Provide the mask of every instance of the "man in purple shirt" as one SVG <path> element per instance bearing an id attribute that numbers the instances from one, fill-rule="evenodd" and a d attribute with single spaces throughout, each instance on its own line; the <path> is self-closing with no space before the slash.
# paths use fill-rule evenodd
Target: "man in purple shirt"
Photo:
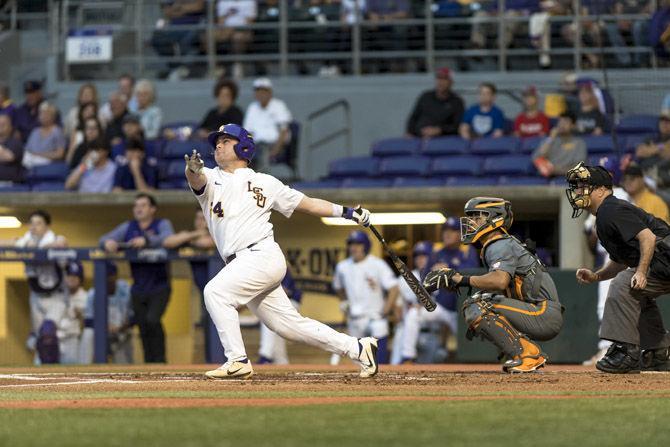
<path id="1" fill-rule="evenodd" d="M 35 80 L 29 80 L 24 83 L 25 102 L 16 110 L 14 126 L 19 133 L 22 140 L 25 143 L 33 129 L 39 126 L 38 117 L 38 112 L 39 106 L 44 100 L 42 89 L 42 82 Z"/>
<path id="2" fill-rule="evenodd" d="M 23 169 L 22 165 L 23 149 L 23 144 L 13 136 L 13 131 L 12 122 L 10 116 L 6 114 L 0 114 L 0 181 L 20 182 L 23 178 Z"/>
<path id="3" fill-rule="evenodd" d="M 16 110 L 16 106 L 13 102 L 10 97 L 9 87 L 5 83 L 0 82 L 0 114 L 5 114 L 9 115 L 12 121 L 12 125 L 14 123 Z"/>

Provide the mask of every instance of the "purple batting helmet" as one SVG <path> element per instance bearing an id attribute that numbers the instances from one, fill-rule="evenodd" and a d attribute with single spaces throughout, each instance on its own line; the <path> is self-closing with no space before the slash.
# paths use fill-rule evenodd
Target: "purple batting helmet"
<path id="1" fill-rule="evenodd" d="M 347 245 L 354 244 L 363 244 L 365 253 L 368 254 L 372 245 L 368 236 L 364 231 L 358 230 L 353 230 L 349 235 L 346 240 Z"/>
<path id="2" fill-rule="evenodd" d="M 218 131 L 211 132 L 207 138 L 210 145 L 215 149 L 218 138 L 225 135 L 234 138 L 239 142 L 234 145 L 234 150 L 238 158 L 245 160 L 249 163 L 255 154 L 255 144 L 251 135 L 246 129 L 236 124 L 225 124 L 220 127 Z"/>
<path id="3" fill-rule="evenodd" d="M 415 244 L 413 251 L 413 256 L 415 257 L 420 255 L 424 255 L 428 256 L 432 255 L 433 249 L 433 243 L 430 241 L 420 241 Z"/>

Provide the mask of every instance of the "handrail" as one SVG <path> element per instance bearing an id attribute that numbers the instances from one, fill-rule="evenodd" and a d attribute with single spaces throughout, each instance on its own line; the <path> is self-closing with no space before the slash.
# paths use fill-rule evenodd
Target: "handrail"
<path id="1" fill-rule="evenodd" d="M 304 164 L 309 171 L 311 167 L 310 165 L 313 152 L 325 144 L 343 135 L 346 135 L 346 155 L 349 156 L 352 150 L 352 131 L 350 103 L 345 99 L 340 99 L 330 103 L 308 115 L 306 121 L 306 153 L 304 157 Z M 345 116 L 345 124 L 340 128 L 329 133 L 315 141 L 311 140 L 313 131 L 312 127 L 316 119 L 341 107 Z"/>

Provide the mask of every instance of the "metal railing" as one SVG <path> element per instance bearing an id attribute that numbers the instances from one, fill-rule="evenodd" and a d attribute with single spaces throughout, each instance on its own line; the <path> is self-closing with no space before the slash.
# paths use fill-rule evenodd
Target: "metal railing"
<path id="1" fill-rule="evenodd" d="M 484 0 L 448 14 L 440 9 L 442 4 L 435 0 L 416 1 L 407 18 L 375 21 L 357 7 L 345 21 L 345 10 L 328 2 L 297 7 L 294 0 L 259 0 L 256 19 L 247 25 L 225 28 L 217 23 L 217 1 L 208 0 L 200 21 L 189 25 L 156 25 L 162 17 L 158 0 L 114 1 L 50 0 L 46 15 L 54 40 L 52 49 L 60 62 L 62 78 L 68 79 L 76 68 L 65 63 L 65 41 L 71 28 L 106 26 L 114 32 L 114 59 L 100 76 L 129 70 L 140 76 L 161 75 L 180 65 L 192 68 L 193 77 L 208 76 L 236 65 L 244 74 L 331 74 L 338 73 L 358 75 L 379 72 L 429 72 L 441 63 L 457 64 L 460 71 L 490 69 L 502 71 L 531 68 L 544 50 L 535 47 L 526 30 L 531 14 L 521 11 L 512 14 L 506 7 L 506 0 Z M 589 60 L 615 61 L 622 69 L 635 65 L 621 60 L 645 60 L 645 66 L 655 67 L 657 62 L 651 47 L 640 42 L 642 28 L 658 5 L 652 1 L 651 10 L 615 15 L 604 9 L 583 16 L 582 0 L 572 0 L 569 15 L 551 15 L 546 23 L 551 44 L 545 53 L 556 62 L 555 68 L 581 70 Z M 183 36 L 189 32 L 193 37 L 192 46 L 175 45 L 176 51 L 162 51 L 155 42 L 162 36 Z M 12 29 L 21 29 L 20 22 L 28 17 L 17 12 L 15 0 L 0 15 L 10 20 Z M 618 22 L 632 22 L 635 33 L 619 29 Z M 225 29 L 234 37 L 227 40 L 218 35 Z M 89 75 L 100 68 L 90 64 L 86 68 Z M 622 57 L 623 52 L 632 57 Z"/>

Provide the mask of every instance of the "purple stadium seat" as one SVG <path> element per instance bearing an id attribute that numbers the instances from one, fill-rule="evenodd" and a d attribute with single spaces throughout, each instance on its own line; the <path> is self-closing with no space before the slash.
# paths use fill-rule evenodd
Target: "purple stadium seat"
<path id="1" fill-rule="evenodd" d="M 188 181 L 184 178 L 185 179 L 176 179 L 164 181 L 159 182 L 158 189 L 176 189 L 180 190 L 189 189 Z"/>
<path id="2" fill-rule="evenodd" d="M 517 137 L 507 136 L 508 137 L 492 138 L 483 138 L 474 140 L 471 145 L 469 153 L 480 155 L 511 154 L 517 152 L 520 141 Z"/>
<path id="3" fill-rule="evenodd" d="M 429 158 L 425 157 L 390 157 L 382 160 L 379 167 L 379 171 L 380 175 L 388 177 L 393 176 L 424 176 L 428 174 L 431 162 Z"/>
<path id="4" fill-rule="evenodd" d="M 542 143 L 547 137 L 537 136 L 533 137 L 522 138 L 519 151 L 522 153 L 527 153 L 529 154 L 535 151 Z"/>
<path id="5" fill-rule="evenodd" d="M 351 157 L 338 159 L 330 162 L 329 169 L 329 177 L 336 178 L 358 175 L 370 177 L 377 175 L 379 166 L 379 159 L 372 157 L 362 156 L 364 157 Z"/>
<path id="6" fill-rule="evenodd" d="M 401 137 L 399 138 L 392 138 L 380 140 L 373 143 L 371 150 L 372 155 L 380 157 L 413 155 L 418 153 L 421 145 L 421 140 L 418 138 L 407 138 Z"/>
<path id="7" fill-rule="evenodd" d="M 34 184 L 46 181 L 60 181 L 64 182 L 69 172 L 69 168 L 65 162 L 53 162 L 47 165 L 34 167 L 27 172 L 26 178 L 29 183 Z"/>
<path id="8" fill-rule="evenodd" d="M 15 184 L 11 185 L 5 186 L 0 186 L 0 193 L 4 193 L 25 192 L 30 191 L 30 187 L 28 185 L 24 184 Z"/>
<path id="9" fill-rule="evenodd" d="M 517 186 L 525 186 L 544 185 L 548 185 L 548 179 L 540 176 L 502 176 L 498 178 L 498 185 Z"/>
<path id="10" fill-rule="evenodd" d="M 184 154 L 191 154 L 194 149 L 204 158 L 211 152 L 211 148 L 207 142 L 199 141 L 186 141 L 172 140 L 167 142 L 162 152 L 162 157 L 168 159 L 178 159 L 183 160 Z"/>
<path id="11" fill-rule="evenodd" d="M 458 155 L 466 153 L 470 145 L 469 141 L 457 136 L 448 136 L 444 137 L 441 137 L 429 139 L 425 141 L 422 151 L 421 150 L 422 155 L 434 156 L 449 155 Z"/>
<path id="12" fill-rule="evenodd" d="M 606 135 L 594 136 L 588 135 L 590 136 L 582 136 L 586 144 L 588 153 L 590 154 L 597 153 L 607 153 L 612 152 L 615 150 L 613 141 L 611 135 Z"/>
<path id="13" fill-rule="evenodd" d="M 197 127 L 198 123 L 191 121 L 177 121 L 175 122 L 167 123 L 161 127 L 160 135 L 163 135 L 163 132 L 167 129 L 171 129 L 174 133 L 177 140 L 185 141 L 189 139 Z"/>
<path id="14" fill-rule="evenodd" d="M 475 176 L 480 173 L 482 160 L 480 157 L 472 156 L 453 156 L 449 157 L 440 157 L 433 160 L 431 171 L 431 175 L 441 175 L 445 176 L 462 175 L 468 175 Z"/>
<path id="15" fill-rule="evenodd" d="M 536 172 L 531 159 L 528 155 L 509 155 L 507 156 L 502 156 L 488 157 L 484 160 L 483 167 L 483 173 L 489 175 L 529 175 Z"/>
<path id="16" fill-rule="evenodd" d="M 590 166 L 594 166 L 599 165 L 602 158 L 607 157 L 613 158 L 617 160 L 618 160 L 618 155 L 615 153 L 604 153 L 602 154 L 598 154 L 590 155 L 588 158 L 588 162 Z"/>
<path id="17" fill-rule="evenodd" d="M 654 139 L 656 135 L 652 133 L 647 133 L 643 134 L 639 134 L 623 135 L 619 136 L 619 140 L 623 140 L 623 147 L 625 152 L 635 152 L 637 146 L 647 141 Z"/>
<path id="18" fill-rule="evenodd" d="M 639 114 L 635 115 L 623 116 L 616 128 L 617 133 L 627 134 L 640 133 L 653 133 L 657 132 L 658 126 L 658 115 Z"/>
<path id="19" fill-rule="evenodd" d="M 45 181 L 43 182 L 34 183 L 31 187 L 31 191 L 38 192 L 65 192 L 64 181 Z"/>
<path id="20" fill-rule="evenodd" d="M 341 184 L 341 188 L 387 188 L 391 186 L 394 180 L 390 178 L 360 178 L 345 178 Z"/>
<path id="21" fill-rule="evenodd" d="M 393 187 L 440 187 L 445 185 L 445 178 L 432 178 L 410 177 L 399 177 L 394 180 Z"/>
<path id="22" fill-rule="evenodd" d="M 449 186 L 491 186 L 497 184 L 497 178 L 493 177 L 484 177 L 462 176 L 452 176 L 447 178 L 446 185 Z"/>
<path id="23" fill-rule="evenodd" d="M 304 189 L 312 189 L 335 188 L 339 188 L 341 183 L 341 179 L 325 179 L 317 181 L 312 181 L 298 182 L 291 185 L 292 188 L 302 191 Z"/>

